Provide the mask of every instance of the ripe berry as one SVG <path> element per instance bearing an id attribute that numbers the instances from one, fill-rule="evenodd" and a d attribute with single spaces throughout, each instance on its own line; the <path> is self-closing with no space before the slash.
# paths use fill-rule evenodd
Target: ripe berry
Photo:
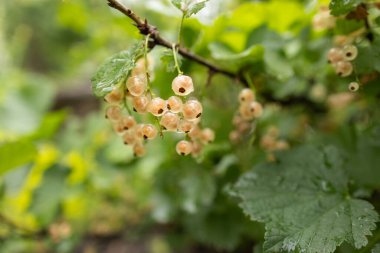
<path id="1" fill-rule="evenodd" d="M 186 96 L 195 90 L 194 89 L 193 82 L 191 77 L 184 75 L 179 75 L 173 80 L 172 85 L 172 89 L 176 95 L 182 96 Z"/>
<path id="2" fill-rule="evenodd" d="M 143 125 L 141 129 L 141 133 L 143 138 L 145 139 L 149 139 L 149 140 L 153 139 L 157 136 L 157 132 L 158 132 L 156 128 L 153 125 L 149 124 L 145 124 L 147 125 Z"/>
<path id="3" fill-rule="evenodd" d="M 146 151 L 146 150 L 143 144 L 141 143 L 135 143 L 133 147 L 133 151 L 135 156 L 137 157 L 141 157 L 145 155 Z"/>
<path id="4" fill-rule="evenodd" d="M 329 62 L 333 64 L 343 60 L 344 59 L 344 55 L 342 50 L 339 48 L 331 48 L 328 53 L 327 57 Z"/>
<path id="5" fill-rule="evenodd" d="M 248 88 L 246 88 L 242 90 L 239 94 L 239 101 L 242 103 L 251 102 L 255 100 L 255 96 L 254 92 L 250 89 Z"/>
<path id="6" fill-rule="evenodd" d="M 122 122 L 120 121 L 115 121 L 117 122 L 113 122 L 113 128 L 116 133 L 121 134 L 125 131 L 125 129 Z"/>
<path id="7" fill-rule="evenodd" d="M 137 123 L 135 119 L 133 118 L 135 117 L 130 116 L 126 116 L 122 118 L 123 129 L 124 128 L 125 130 L 132 129 L 135 125 L 136 127 Z"/>
<path id="8" fill-rule="evenodd" d="M 170 112 L 166 112 L 162 117 L 160 121 L 160 125 L 164 127 L 165 130 L 172 131 L 176 131 L 180 120 L 179 116 L 177 114 Z"/>
<path id="9" fill-rule="evenodd" d="M 183 115 L 186 120 L 194 120 L 198 118 L 202 115 L 203 110 L 202 106 L 200 102 L 196 100 L 189 100 L 184 104 L 183 109 Z"/>
<path id="10" fill-rule="evenodd" d="M 206 128 L 202 130 L 201 137 L 201 141 L 204 143 L 209 143 L 214 141 L 215 139 L 215 134 L 213 130 L 209 128 Z"/>
<path id="11" fill-rule="evenodd" d="M 129 145 L 133 145 L 137 140 L 137 138 L 134 130 L 129 130 L 124 133 L 123 138 L 124 144 Z"/>
<path id="12" fill-rule="evenodd" d="M 353 71 L 353 65 L 349 62 L 341 61 L 336 64 L 336 72 L 339 76 L 344 77 L 350 76 Z"/>
<path id="13" fill-rule="evenodd" d="M 359 89 L 360 86 L 359 83 L 355 82 L 351 82 L 349 85 L 349 87 L 348 87 L 350 91 L 355 92 Z"/>
<path id="14" fill-rule="evenodd" d="M 199 128 L 196 124 L 190 132 L 188 132 L 188 136 L 189 136 L 191 140 L 196 140 L 194 139 L 200 138 L 202 132 L 200 128 Z"/>
<path id="15" fill-rule="evenodd" d="M 192 143 L 188 141 L 183 140 L 179 142 L 178 142 L 176 146 L 176 152 L 180 155 L 186 156 L 187 155 L 191 153 L 193 149 L 193 147 Z"/>
<path id="16" fill-rule="evenodd" d="M 116 121 L 121 119 L 122 115 L 121 107 L 117 106 L 111 106 L 106 109 L 106 118 L 110 119 L 111 120 Z"/>
<path id="17" fill-rule="evenodd" d="M 358 54 L 358 50 L 356 46 L 352 45 L 348 45 L 344 46 L 343 50 L 344 58 L 346 61 L 350 61 L 354 60 L 357 56 Z"/>
<path id="18" fill-rule="evenodd" d="M 195 126 L 194 122 L 185 120 L 181 120 L 179 124 L 179 131 L 186 133 L 189 133 Z"/>
<path id="19" fill-rule="evenodd" d="M 131 95 L 134 96 L 139 96 L 143 95 L 147 87 L 147 83 L 145 79 L 140 75 L 136 76 L 132 76 L 128 78 L 127 83 L 127 88 Z"/>
<path id="20" fill-rule="evenodd" d="M 182 111 L 183 104 L 181 99 L 179 97 L 175 96 L 171 96 L 167 101 L 167 109 L 174 113 L 178 113 Z"/>
<path id="21" fill-rule="evenodd" d="M 166 101 L 158 97 L 153 99 L 152 99 L 148 105 L 148 106 L 147 110 L 152 114 L 155 116 L 159 116 L 163 115 L 163 113 L 167 110 Z"/>
<path id="22" fill-rule="evenodd" d="M 263 109 L 261 104 L 255 101 L 248 104 L 242 104 L 239 109 L 240 114 L 243 119 L 247 120 L 251 120 L 255 118 L 259 118 L 262 114 L 263 113 Z"/>
<path id="23" fill-rule="evenodd" d="M 122 101 L 123 97 L 123 93 L 121 89 L 116 88 L 116 89 L 113 90 L 104 97 L 104 99 L 107 103 L 115 105 L 115 104 L 119 104 Z"/>
<path id="24" fill-rule="evenodd" d="M 203 146 L 201 143 L 197 142 L 192 142 L 192 152 L 191 152 L 193 156 L 196 156 L 200 154 L 202 150 Z"/>
<path id="25" fill-rule="evenodd" d="M 137 97 L 134 97 L 132 100 L 132 104 L 135 111 L 139 113 L 145 113 L 147 109 L 147 107 L 150 101 L 148 97 L 146 96 L 141 96 Z"/>

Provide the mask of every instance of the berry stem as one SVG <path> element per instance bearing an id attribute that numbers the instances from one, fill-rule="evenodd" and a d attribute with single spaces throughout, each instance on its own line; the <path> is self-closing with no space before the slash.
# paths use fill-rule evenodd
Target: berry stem
<path id="1" fill-rule="evenodd" d="M 182 34 L 183 26 L 185 18 L 185 13 L 183 13 L 181 19 L 179 30 L 178 35 L 178 47 L 180 47 L 182 43 Z"/>
<path id="2" fill-rule="evenodd" d="M 178 51 L 177 52 L 177 47 L 173 42 L 172 47 L 173 55 L 175 63 L 175 66 L 177 70 L 178 74 L 178 75 L 182 75 L 183 73 L 180 68 L 178 61 L 177 55 Z"/>
<path id="3" fill-rule="evenodd" d="M 149 46 L 150 34 L 148 34 L 145 39 L 144 56 L 145 70 L 147 82 L 148 92 L 150 93 L 151 97 L 153 97 L 153 93 L 152 92 L 150 78 L 149 69 L 148 56 Z"/>
<path id="4" fill-rule="evenodd" d="M 246 81 L 247 82 L 249 87 L 252 91 L 256 92 L 256 89 L 250 76 L 248 72 L 245 72 L 244 75 L 244 77 Z"/>

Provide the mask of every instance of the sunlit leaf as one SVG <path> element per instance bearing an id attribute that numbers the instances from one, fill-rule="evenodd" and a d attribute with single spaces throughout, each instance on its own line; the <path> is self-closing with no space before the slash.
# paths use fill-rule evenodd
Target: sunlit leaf
<path id="1" fill-rule="evenodd" d="M 332 0 L 330 3 L 329 7 L 331 11 L 331 14 L 337 16 L 345 14 L 351 11 L 357 6 L 364 1 L 362 0 Z"/>

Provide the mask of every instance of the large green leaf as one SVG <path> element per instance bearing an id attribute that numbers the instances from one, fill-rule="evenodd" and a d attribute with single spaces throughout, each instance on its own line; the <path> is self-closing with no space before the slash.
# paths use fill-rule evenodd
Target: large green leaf
<path id="1" fill-rule="evenodd" d="M 107 59 L 97 71 L 91 80 L 92 82 L 93 93 L 97 96 L 103 96 L 112 91 L 113 87 L 118 84 L 125 79 L 126 79 L 130 72 L 135 66 L 136 60 L 142 56 L 144 51 L 144 46 L 143 42 L 138 42 L 132 47 L 128 50 L 123 51 L 116 54 Z"/>
<path id="2" fill-rule="evenodd" d="M 345 14 L 351 11 L 357 6 L 364 1 L 362 0 L 332 0 L 330 3 L 329 7 L 331 11 L 331 14 L 337 16 Z"/>
<path id="3" fill-rule="evenodd" d="M 377 243 L 373 249 L 372 249 L 371 253 L 380 253 L 380 242 L 378 245 Z"/>
<path id="4" fill-rule="evenodd" d="M 35 145 L 31 141 L 22 139 L 18 140 L 1 144 L 0 145 L 0 175 L 1 175 L 12 169 L 16 168 L 27 163 L 32 161 L 36 155 L 37 151 Z"/>
<path id="5" fill-rule="evenodd" d="M 265 252 L 298 251 L 309 253 L 327 253 L 332 252 L 345 241 L 360 249 L 368 243 L 366 236 L 371 235 L 371 230 L 376 228 L 375 223 L 378 219 L 378 215 L 371 204 L 363 200 L 352 198 L 349 193 L 348 188 L 349 179 L 345 173 L 341 156 L 335 148 L 318 148 L 310 146 L 304 146 L 279 155 L 277 163 L 266 163 L 258 166 L 252 171 L 244 175 L 236 184 L 234 193 L 242 199 L 240 206 L 254 220 L 266 223 L 266 230 L 264 248 Z"/>

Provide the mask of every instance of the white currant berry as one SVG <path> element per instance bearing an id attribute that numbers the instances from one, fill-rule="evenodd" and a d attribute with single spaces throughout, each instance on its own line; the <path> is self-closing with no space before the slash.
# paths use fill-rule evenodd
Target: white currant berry
<path id="1" fill-rule="evenodd" d="M 122 134 L 125 130 L 123 123 L 120 121 L 115 121 L 114 123 L 113 121 L 113 125 L 112 123 L 114 131 L 118 134 Z"/>
<path id="2" fill-rule="evenodd" d="M 240 140 L 240 134 L 239 132 L 234 130 L 235 131 L 231 131 L 229 135 L 229 138 L 232 143 L 238 143 Z"/>
<path id="3" fill-rule="evenodd" d="M 181 120 L 179 124 L 178 130 L 185 133 L 189 133 L 195 126 L 194 122 L 193 121 Z"/>
<path id="4" fill-rule="evenodd" d="M 255 96 L 254 92 L 250 89 L 248 88 L 246 88 L 242 90 L 239 94 L 239 101 L 242 103 L 246 103 L 251 102 L 255 100 Z"/>
<path id="5" fill-rule="evenodd" d="M 139 96 L 143 95 L 146 90 L 147 86 L 146 78 L 145 80 L 142 75 L 137 75 L 139 76 L 132 76 L 128 78 L 127 83 L 127 88 L 129 92 L 132 96 Z"/>
<path id="6" fill-rule="evenodd" d="M 163 115 L 163 113 L 167 110 L 166 101 L 161 98 L 157 97 L 155 98 L 153 98 L 148 105 L 148 111 L 155 116 L 159 116 Z"/>
<path id="7" fill-rule="evenodd" d="M 204 143 L 210 143 L 214 141 L 215 139 L 215 133 L 212 129 L 208 128 L 206 128 L 202 130 L 201 135 L 201 141 Z"/>
<path id="8" fill-rule="evenodd" d="M 353 66 L 352 63 L 343 61 L 341 61 L 337 63 L 335 67 L 336 68 L 336 72 L 339 76 L 344 77 L 346 77 L 352 74 L 353 70 Z"/>
<path id="9" fill-rule="evenodd" d="M 145 155 L 146 154 L 146 150 L 143 144 L 138 142 L 134 144 L 133 149 L 134 155 L 137 157 L 141 157 Z"/>
<path id="10" fill-rule="evenodd" d="M 179 97 L 175 96 L 171 96 L 167 101 L 167 109 L 174 113 L 178 113 L 182 111 L 183 103 L 181 99 Z"/>
<path id="11" fill-rule="evenodd" d="M 344 46 L 343 50 L 344 58 L 346 61 L 350 61 L 354 60 L 357 56 L 358 54 L 358 50 L 356 46 L 352 45 L 348 45 Z"/>
<path id="12" fill-rule="evenodd" d="M 114 89 L 104 97 L 104 99 L 107 103 L 115 105 L 115 104 L 119 104 L 123 99 L 123 93 L 121 89 L 117 88 L 115 89 Z"/>
<path id="13" fill-rule="evenodd" d="M 280 140 L 276 142 L 275 145 L 275 149 L 278 150 L 285 150 L 289 149 L 289 144 L 288 142 L 283 140 Z"/>
<path id="14" fill-rule="evenodd" d="M 123 135 L 123 138 L 124 144 L 128 145 L 132 145 L 137 141 L 137 137 L 135 131 L 133 129 L 129 129 L 131 130 L 127 130 Z"/>
<path id="15" fill-rule="evenodd" d="M 333 64 L 343 60 L 344 59 L 344 55 L 343 51 L 339 48 L 331 48 L 328 52 L 328 53 L 327 57 L 329 62 Z"/>
<path id="16" fill-rule="evenodd" d="M 134 97 L 132 100 L 133 109 L 137 112 L 140 113 L 145 113 L 147 110 L 148 105 L 150 101 L 150 99 L 146 96 L 141 96 L 137 97 Z"/>
<path id="17" fill-rule="evenodd" d="M 242 134 L 244 134 L 248 132 L 251 128 L 251 124 L 249 122 L 243 121 L 245 122 L 240 123 L 237 127 L 238 132 Z"/>
<path id="18" fill-rule="evenodd" d="M 122 119 L 122 123 L 125 130 L 131 129 L 137 125 L 137 123 L 134 117 L 127 115 L 129 116 L 124 116 Z"/>
<path id="19" fill-rule="evenodd" d="M 181 140 L 181 141 L 177 143 L 176 148 L 176 152 L 180 155 L 186 156 L 187 155 L 191 153 L 193 149 L 193 146 L 191 142 L 185 140 Z"/>
<path id="20" fill-rule="evenodd" d="M 191 99 L 193 100 L 189 100 L 184 104 L 182 112 L 185 119 L 188 120 L 194 120 L 201 117 L 203 110 L 202 104 L 199 101 L 195 100 Z"/>
<path id="21" fill-rule="evenodd" d="M 122 112 L 121 107 L 117 106 L 111 106 L 106 109 L 106 118 L 111 119 L 109 120 L 115 121 L 120 120 L 122 116 Z"/>
<path id="22" fill-rule="evenodd" d="M 194 87 L 193 82 L 191 77 L 184 75 L 179 75 L 173 80 L 172 85 L 172 89 L 175 94 L 179 96 L 186 96 L 193 92 L 194 91 Z"/>
<path id="23" fill-rule="evenodd" d="M 188 136 L 189 136 L 191 140 L 195 140 L 199 138 L 200 138 L 202 132 L 198 125 L 193 126 L 193 128 L 189 133 L 188 131 Z"/>
<path id="24" fill-rule="evenodd" d="M 243 121 L 244 123 L 244 120 L 241 116 L 237 115 L 236 115 L 233 117 L 233 121 L 232 122 L 235 127 L 239 126 Z"/>
<path id="25" fill-rule="evenodd" d="M 160 121 L 160 125 L 166 130 L 171 131 L 176 131 L 178 127 L 180 120 L 179 116 L 177 114 L 170 112 L 166 112 L 162 117 Z"/>
<path id="26" fill-rule="evenodd" d="M 158 132 L 155 126 L 154 126 L 150 124 L 145 124 L 141 129 L 141 133 L 143 138 L 146 139 L 152 140 L 152 139 L 156 138 Z"/>
<path id="27" fill-rule="evenodd" d="M 192 145 L 192 152 L 191 152 L 193 156 L 194 157 L 198 156 L 201 152 L 203 148 L 203 145 L 201 143 L 197 142 L 193 142 L 191 143 Z"/>
<path id="28" fill-rule="evenodd" d="M 263 149 L 268 150 L 274 150 L 276 147 L 276 138 L 275 138 L 272 136 L 268 135 L 264 135 L 261 139 L 260 141 L 260 145 Z"/>
<path id="29" fill-rule="evenodd" d="M 355 82 L 351 82 L 348 87 L 349 90 L 353 92 L 354 92 L 358 91 L 360 87 L 359 83 Z"/>
<path id="30" fill-rule="evenodd" d="M 262 115 L 263 111 L 262 105 L 258 102 L 254 101 L 248 104 L 242 104 L 239 109 L 240 114 L 243 119 L 247 120 L 251 120 L 255 118 L 259 118 Z"/>

